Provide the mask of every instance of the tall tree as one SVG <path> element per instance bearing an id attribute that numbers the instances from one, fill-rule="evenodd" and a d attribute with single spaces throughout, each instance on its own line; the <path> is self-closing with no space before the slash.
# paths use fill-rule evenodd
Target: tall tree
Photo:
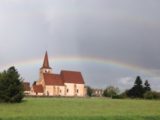
<path id="1" fill-rule="evenodd" d="M 7 71 L 3 71 L 0 75 L 0 102 L 21 102 L 21 99 L 22 101 L 24 95 L 23 94 L 23 86 L 22 79 L 21 79 L 19 74 L 17 70 L 16 71 L 15 67 L 10 67 Z"/>
<path id="2" fill-rule="evenodd" d="M 92 88 L 90 86 L 86 86 L 87 92 L 87 96 L 91 97 L 93 92 Z"/>
<path id="3" fill-rule="evenodd" d="M 134 85 L 128 92 L 128 96 L 131 97 L 138 98 L 142 98 L 144 93 L 144 90 L 142 81 L 140 76 L 137 76 L 136 80 L 135 81 Z"/>
<path id="4" fill-rule="evenodd" d="M 151 88 L 149 83 L 147 79 L 144 84 L 144 90 L 145 92 L 150 91 L 151 91 Z"/>

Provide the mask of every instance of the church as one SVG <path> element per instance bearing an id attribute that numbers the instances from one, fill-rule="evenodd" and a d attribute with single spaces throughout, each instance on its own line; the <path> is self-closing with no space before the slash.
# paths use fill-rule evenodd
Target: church
<path id="1" fill-rule="evenodd" d="M 85 83 L 82 75 L 81 72 L 65 70 L 63 70 L 58 74 L 54 73 L 52 68 L 51 68 L 49 64 L 48 55 L 46 51 L 44 58 L 43 64 L 41 68 L 40 67 L 39 76 L 39 80 L 36 81 L 31 88 L 31 95 L 42 96 L 75 96 L 84 97 L 86 94 Z"/>

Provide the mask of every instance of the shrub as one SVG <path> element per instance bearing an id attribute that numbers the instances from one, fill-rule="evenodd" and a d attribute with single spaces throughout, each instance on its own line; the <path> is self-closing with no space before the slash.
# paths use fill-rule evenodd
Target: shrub
<path id="1" fill-rule="evenodd" d="M 154 97 L 153 92 L 149 91 L 145 93 L 144 96 L 145 99 L 153 99 Z"/>
<path id="2" fill-rule="evenodd" d="M 144 94 L 144 98 L 147 99 L 160 99 L 160 93 L 158 92 L 152 91 L 148 91 Z"/>
<path id="3" fill-rule="evenodd" d="M 107 97 L 111 97 L 116 96 L 118 95 L 119 89 L 112 86 L 110 86 L 106 88 L 103 93 L 103 96 Z"/>
<path id="4" fill-rule="evenodd" d="M 123 99 L 124 97 L 120 95 L 114 95 L 113 94 L 112 99 Z"/>

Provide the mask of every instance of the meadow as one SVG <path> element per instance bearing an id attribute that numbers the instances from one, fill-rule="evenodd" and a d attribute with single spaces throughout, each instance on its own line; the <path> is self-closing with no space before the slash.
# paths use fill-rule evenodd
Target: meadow
<path id="1" fill-rule="evenodd" d="M 22 103 L 16 104 L 12 104 L 0 103 L 0 120 L 160 120 L 160 101 L 150 100 L 132 100 L 128 99 L 124 100 L 115 99 L 97 98 L 25 98 Z"/>

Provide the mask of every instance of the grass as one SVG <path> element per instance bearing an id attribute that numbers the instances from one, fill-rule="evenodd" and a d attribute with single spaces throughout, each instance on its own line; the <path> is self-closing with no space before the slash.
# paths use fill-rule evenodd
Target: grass
<path id="1" fill-rule="evenodd" d="M 0 120 L 160 120 L 160 101 L 148 100 L 117 100 L 101 98 L 25 98 L 23 102 L 19 104 L 7 104 L 1 103 L 0 106 Z"/>

